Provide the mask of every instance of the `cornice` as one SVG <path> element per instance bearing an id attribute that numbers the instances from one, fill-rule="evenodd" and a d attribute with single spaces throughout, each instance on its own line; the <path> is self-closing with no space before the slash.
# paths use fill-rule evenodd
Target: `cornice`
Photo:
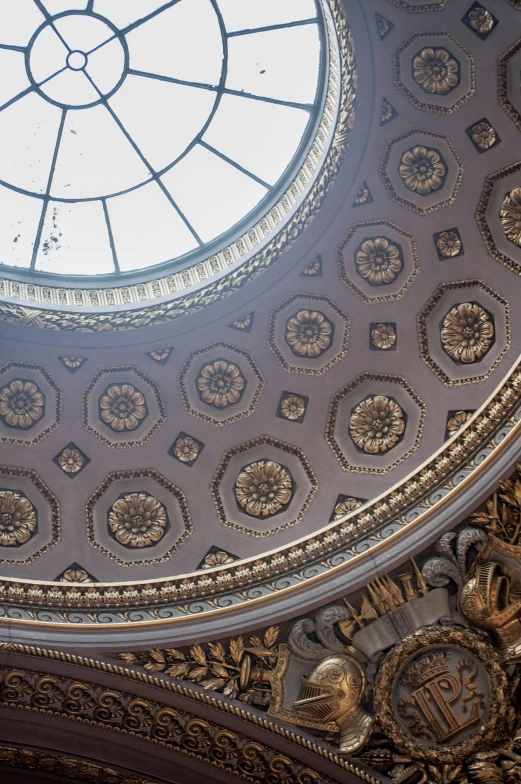
<path id="1" fill-rule="evenodd" d="M 160 702 L 156 694 L 154 700 L 145 699 L 127 688 L 116 692 L 82 676 L 81 684 L 73 677 L 0 664 L 0 672 L 5 686 L 7 674 L 12 673 L 16 682 L 27 673 L 36 676 L 36 689 L 41 688 L 42 698 L 31 704 L 22 704 L 23 697 L 19 700 L 13 692 L 7 700 L 0 700 L 0 707 L 9 707 L 40 713 L 57 715 L 65 719 L 86 723 L 130 735 L 164 746 L 174 748 L 174 743 L 166 740 L 167 733 L 161 733 L 162 727 L 166 730 L 169 717 L 173 720 L 182 715 L 188 725 L 192 722 L 208 724 L 197 715 L 182 711 Z M 366 784 L 380 784 L 380 780 L 354 762 L 344 758 L 329 750 L 327 746 L 302 737 L 297 733 L 259 715 L 199 691 L 137 671 L 109 663 L 64 652 L 10 643 L 0 645 L 0 654 L 15 654 L 57 662 L 132 680 L 203 704 L 266 730 L 319 756 L 340 769 L 338 781 L 343 781 L 346 771 Z M 58 689 L 67 689 L 66 683 L 90 691 L 93 697 L 110 693 L 113 699 L 121 696 L 129 705 L 116 726 L 114 722 L 109 725 L 106 715 L 102 712 L 91 711 L 92 715 L 84 716 L 67 706 L 50 709 L 45 705 L 45 679 L 51 679 Z M 233 740 L 240 740 L 251 746 L 243 760 L 248 760 L 248 752 L 254 751 L 265 759 L 268 766 L 277 758 L 284 758 L 299 768 L 297 781 L 301 784 L 316 780 L 328 784 L 329 779 L 304 765 L 257 741 L 240 735 L 212 722 L 209 726 L 214 734 L 226 733 Z M 159 714 L 158 729 L 155 738 L 153 729 L 145 734 L 137 731 L 138 723 L 132 721 L 133 714 L 137 714 L 152 706 L 155 714 Z M 208 762 L 208 757 L 203 744 L 194 743 L 185 748 L 175 747 L 179 752 Z M 242 775 L 222 761 L 218 758 L 209 762 L 250 781 L 261 781 L 258 777 Z"/>

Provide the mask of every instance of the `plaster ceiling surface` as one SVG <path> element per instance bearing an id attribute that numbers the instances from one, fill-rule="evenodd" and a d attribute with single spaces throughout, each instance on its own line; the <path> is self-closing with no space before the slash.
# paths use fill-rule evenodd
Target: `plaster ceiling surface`
<path id="1" fill-rule="evenodd" d="M 504 0 L 436 3 L 351 0 L 345 4 L 356 57 L 357 83 L 356 112 L 350 141 L 338 176 L 316 217 L 273 266 L 228 297 L 184 317 L 138 329 L 108 329 L 104 330 L 40 329 L 28 303 L 19 301 L 27 325 L 5 308 L 0 327 L 0 486 L 5 520 L 15 504 L 24 525 L 0 531 L 0 575 L 13 585 L 54 581 L 84 582 L 81 591 L 97 584 L 150 583 L 219 567 L 223 570 L 245 558 L 258 564 L 385 494 L 428 462 L 486 403 L 515 365 L 521 350 L 521 325 L 517 316 L 521 287 L 521 201 L 515 202 L 521 176 L 514 165 L 519 157 L 519 69 L 509 65 L 519 33 L 520 12 Z M 64 614 L 32 610 L 27 604 L 13 618 L 61 623 Z M 23 421 L 13 401 L 17 394 L 31 399 Z M 193 613 L 220 607 L 193 602 Z M 503 57 L 505 77 L 498 83 L 498 63 Z"/>

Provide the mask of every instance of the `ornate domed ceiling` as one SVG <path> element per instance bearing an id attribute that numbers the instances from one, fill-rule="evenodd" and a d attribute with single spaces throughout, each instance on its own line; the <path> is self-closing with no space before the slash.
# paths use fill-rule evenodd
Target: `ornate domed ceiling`
<path id="1" fill-rule="evenodd" d="M 461 491 L 473 493 L 472 477 L 510 441 L 520 384 L 515 366 L 521 350 L 521 326 L 515 314 L 521 293 L 521 175 L 517 157 L 520 124 L 518 48 L 519 11 L 504 0 L 485 3 L 376 1 L 346 3 L 347 20 L 338 1 L 330 0 L 327 19 L 341 39 L 330 51 L 330 85 L 322 121 L 341 107 L 333 128 L 315 128 L 325 147 L 312 147 L 296 175 L 299 185 L 272 205 L 263 230 L 250 229 L 201 263 L 157 279 L 78 287 L 6 274 L 0 282 L 0 438 L 2 454 L 0 493 L 0 566 L 3 616 L 34 629 L 34 621 L 54 624 L 58 640 L 75 624 L 88 631 L 121 623 L 127 637 L 148 622 L 182 636 L 193 622 L 232 626 L 239 612 L 287 613 L 296 593 L 337 591 L 380 557 L 398 558 L 404 537 Z M 57 3 L 65 11 L 82 3 Z"/>

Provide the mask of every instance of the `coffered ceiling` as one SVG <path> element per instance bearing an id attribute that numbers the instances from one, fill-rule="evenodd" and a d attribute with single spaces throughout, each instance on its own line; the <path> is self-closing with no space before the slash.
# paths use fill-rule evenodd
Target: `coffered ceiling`
<path id="1" fill-rule="evenodd" d="M 11 298 L 0 312 L 0 438 L 2 457 L 0 492 L 0 575 L 25 582 L 58 581 L 56 617 L 49 596 L 40 604 L 51 621 L 65 622 L 63 582 L 82 583 L 81 591 L 108 582 L 121 597 L 120 584 L 182 577 L 185 587 L 207 574 L 217 576 L 212 592 L 237 586 L 231 568 L 250 558 L 249 585 L 283 550 L 288 568 L 304 537 L 325 537 L 327 528 L 383 496 L 433 458 L 446 442 L 479 420 L 479 412 L 512 369 L 521 351 L 521 323 L 517 316 L 521 290 L 521 176 L 519 158 L 519 10 L 505 1 L 428 3 L 353 0 L 345 3 L 356 55 L 357 93 L 354 125 L 341 169 L 317 216 L 269 269 L 199 310 L 152 326 L 134 316 L 130 330 L 121 312 L 98 312 L 92 325 L 74 329 L 71 307 L 53 330 L 30 301 Z M 352 556 L 370 547 L 355 544 L 369 528 L 368 522 L 349 532 Z M 42 620 L 24 597 L 20 618 Z M 389 504 L 392 511 L 406 510 L 404 497 Z M 91 600 L 100 611 L 110 606 L 106 597 Z M 143 596 L 137 594 L 124 605 L 141 607 Z M 219 602 L 203 604 L 204 611 L 219 610 Z M 265 594 L 262 588 L 246 597 L 247 602 Z M 293 562 L 304 569 L 310 556 Z M 373 528 L 381 521 L 369 510 Z"/>

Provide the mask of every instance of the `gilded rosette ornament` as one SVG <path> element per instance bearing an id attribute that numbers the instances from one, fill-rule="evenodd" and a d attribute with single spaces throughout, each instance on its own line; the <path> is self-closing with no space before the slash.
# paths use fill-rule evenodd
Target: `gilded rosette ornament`
<path id="1" fill-rule="evenodd" d="M 493 321 L 489 313 L 477 303 L 467 303 L 454 306 L 444 318 L 441 331 L 441 340 L 444 351 L 455 361 L 467 364 L 477 362 L 487 354 L 493 343 L 495 333 Z"/>
<path id="2" fill-rule="evenodd" d="M 396 343 L 397 336 L 396 331 L 392 324 L 377 324 L 371 331 L 371 342 L 374 347 L 380 350 L 390 350 Z"/>
<path id="3" fill-rule="evenodd" d="M 399 443 L 405 432 L 406 424 L 404 412 L 397 402 L 388 396 L 379 395 L 368 397 L 359 403 L 352 412 L 349 422 L 349 433 L 354 443 L 360 450 L 369 454 L 383 454 L 389 451 Z"/>
<path id="4" fill-rule="evenodd" d="M 449 258 L 457 256 L 461 253 L 462 243 L 458 233 L 451 231 L 444 231 L 437 236 L 436 245 L 439 253 L 445 258 Z"/>
<path id="5" fill-rule="evenodd" d="M 413 77 L 416 82 L 426 93 L 444 95 L 452 91 L 459 83 L 459 65 L 456 59 L 443 47 L 436 48 L 426 47 L 419 52 L 413 59 Z"/>
<path id="6" fill-rule="evenodd" d="M 318 357 L 328 349 L 331 343 L 333 330 L 331 322 L 319 311 L 300 310 L 287 321 L 285 340 L 293 352 L 299 356 Z"/>
<path id="7" fill-rule="evenodd" d="M 501 206 L 500 215 L 502 226 L 506 236 L 512 243 L 521 247 L 521 187 L 515 188 L 506 195 Z"/>
<path id="8" fill-rule="evenodd" d="M 403 261 L 401 247 L 384 237 L 377 237 L 365 240 L 355 253 L 355 264 L 358 272 L 370 285 L 377 286 L 388 284 L 394 281 L 403 268 Z"/>
<path id="9" fill-rule="evenodd" d="M 476 146 L 482 151 L 487 150 L 496 144 L 497 140 L 497 136 L 493 127 L 487 121 L 482 121 L 473 126 L 471 130 L 471 137 Z"/>
<path id="10" fill-rule="evenodd" d="M 64 448 L 58 457 L 58 462 L 60 467 L 65 473 L 72 474 L 79 472 L 84 465 L 84 459 L 80 451 L 75 448 Z"/>
<path id="11" fill-rule="evenodd" d="M 363 504 L 357 499 L 352 497 L 348 497 L 343 500 L 338 502 L 335 506 L 334 511 L 334 520 L 338 520 L 353 511 L 360 507 Z"/>
<path id="12" fill-rule="evenodd" d="M 101 397 L 99 403 L 102 421 L 116 432 L 135 430 L 147 414 L 144 395 L 131 384 L 116 384 L 110 386 Z"/>
<path id="13" fill-rule="evenodd" d="M 129 548 L 143 548 L 152 546 L 162 539 L 166 531 L 168 520 L 165 507 L 155 498 L 145 493 L 132 493 L 125 495 L 117 500 L 110 509 L 108 524 L 110 530 L 118 542 Z"/>
<path id="14" fill-rule="evenodd" d="M 83 569 L 79 567 L 72 567 L 67 569 L 59 579 L 60 582 L 71 583 L 91 583 L 92 580 L 88 573 Z"/>
<path id="15" fill-rule="evenodd" d="M 2 490 L 0 494 L 0 547 L 17 547 L 27 542 L 35 533 L 37 521 L 36 510 L 27 498 L 14 491 Z"/>
<path id="16" fill-rule="evenodd" d="M 306 404 L 303 398 L 297 395 L 288 395 L 283 398 L 280 404 L 280 412 L 282 417 L 291 421 L 296 421 L 304 416 L 306 409 Z"/>
<path id="17" fill-rule="evenodd" d="M 472 412 L 462 410 L 456 412 L 448 419 L 447 424 L 447 431 L 449 436 L 452 436 L 460 430 L 472 416 Z"/>
<path id="18" fill-rule="evenodd" d="M 197 442 L 190 437 L 186 436 L 176 440 L 173 451 L 176 458 L 182 462 L 189 463 L 196 460 L 200 452 L 200 448 Z"/>
<path id="19" fill-rule="evenodd" d="M 440 189 L 444 183 L 447 171 L 446 165 L 438 150 L 421 146 L 417 146 L 403 153 L 399 167 L 399 174 L 406 188 L 421 195 L 427 195 Z"/>
<path id="20" fill-rule="evenodd" d="M 244 467 L 236 479 L 234 491 L 237 502 L 246 513 L 254 517 L 267 518 L 277 514 L 285 508 L 291 500 L 294 490 L 292 478 L 288 470 L 276 462 L 269 460 L 261 460 Z"/>
<path id="21" fill-rule="evenodd" d="M 472 29 L 481 34 L 489 33 L 494 27 L 494 18 L 488 10 L 480 6 L 478 6 L 472 10 L 469 15 L 469 22 Z"/>
<path id="22" fill-rule="evenodd" d="M 202 400 L 215 408 L 222 409 L 234 404 L 240 400 L 246 386 L 246 382 L 238 366 L 233 363 L 220 359 L 212 363 L 208 363 L 203 366 L 197 378 L 197 387 L 201 395 Z"/>
<path id="23" fill-rule="evenodd" d="M 26 429 L 31 427 L 43 417 L 45 401 L 42 393 L 35 383 L 17 379 L 0 389 L 0 416 L 9 427 Z"/>

